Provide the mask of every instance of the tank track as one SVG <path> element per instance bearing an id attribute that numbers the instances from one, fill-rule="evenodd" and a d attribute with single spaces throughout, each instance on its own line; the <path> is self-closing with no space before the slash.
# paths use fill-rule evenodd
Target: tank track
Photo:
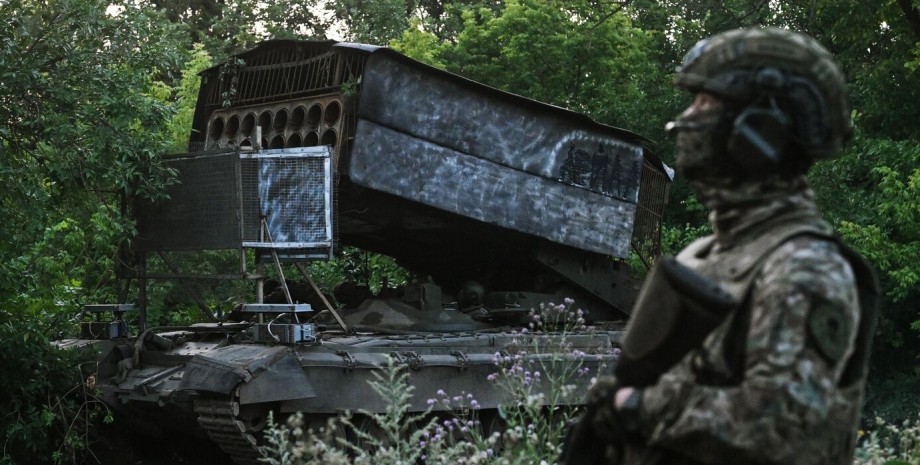
<path id="1" fill-rule="evenodd" d="M 239 465 L 264 465 L 260 458 L 265 457 L 265 453 L 259 445 L 254 433 L 239 416 L 240 412 L 239 402 L 205 399 L 195 401 L 195 412 L 199 415 L 198 420 L 199 425 L 206 431 L 209 437 Z"/>

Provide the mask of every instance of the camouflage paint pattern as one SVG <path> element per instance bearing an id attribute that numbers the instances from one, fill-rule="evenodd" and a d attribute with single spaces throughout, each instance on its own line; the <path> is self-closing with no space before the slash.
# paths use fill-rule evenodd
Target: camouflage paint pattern
<path id="1" fill-rule="evenodd" d="M 677 452 L 692 463 L 851 464 L 864 380 L 849 386 L 840 386 L 841 376 L 854 343 L 860 312 L 853 271 L 832 240 L 822 235 L 831 229 L 818 215 L 811 192 L 802 179 L 784 183 L 756 183 L 729 191 L 701 187 L 701 198 L 714 210 L 711 216 L 716 234 L 693 244 L 677 258 L 712 278 L 728 282 L 729 288 L 746 296 L 745 304 L 709 336 L 701 349 L 694 351 L 661 377 L 657 384 L 645 389 L 639 413 L 641 427 L 651 448 Z M 832 339 L 808 329 L 816 308 L 832 316 L 831 322 L 838 334 Z M 626 463 L 665 463 L 661 454 L 626 452 Z M 790 229 L 806 226 L 818 233 L 796 236 L 773 247 L 766 245 Z"/>

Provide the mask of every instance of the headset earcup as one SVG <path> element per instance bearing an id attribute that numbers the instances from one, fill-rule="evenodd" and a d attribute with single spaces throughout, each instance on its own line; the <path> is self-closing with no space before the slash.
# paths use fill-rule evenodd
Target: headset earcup
<path id="1" fill-rule="evenodd" d="M 779 110 L 775 108 L 769 108 L 747 107 L 735 119 L 727 142 L 726 149 L 731 160 L 744 171 L 751 174 L 760 174 L 773 171 L 781 164 L 785 147 L 790 140 L 792 128 L 789 119 Z"/>

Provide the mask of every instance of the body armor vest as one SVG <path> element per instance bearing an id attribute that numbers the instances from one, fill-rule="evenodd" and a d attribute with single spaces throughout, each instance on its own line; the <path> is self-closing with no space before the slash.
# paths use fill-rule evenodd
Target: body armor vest
<path id="1" fill-rule="evenodd" d="M 724 289 L 742 304 L 730 317 L 734 326 L 728 333 L 735 336 L 735 340 L 726 342 L 727 373 L 732 378 L 741 376 L 740 370 L 743 366 L 744 340 L 750 315 L 748 302 L 754 282 L 764 261 L 772 252 L 791 239 L 805 235 L 834 243 L 851 266 L 856 280 L 860 302 L 860 319 L 854 350 L 847 364 L 839 386 L 848 386 L 866 377 L 872 337 L 875 329 L 878 301 L 880 290 L 877 277 L 871 265 L 857 252 L 845 244 L 823 223 L 805 223 L 789 221 L 776 226 L 753 241 L 723 253 L 720 260 L 707 260 L 715 243 L 715 236 L 707 236 L 692 243 L 678 255 L 677 261 L 709 278 L 721 282 Z"/>
<path id="2" fill-rule="evenodd" d="M 868 356 L 875 325 L 879 286 L 873 269 L 859 254 L 841 242 L 826 223 L 798 216 L 780 220 L 752 241 L 720 252 L 713 258 L 714 236 L 707 236 L 694 242 L 678 255 L 677 260 L 680 264 L 700 274 L 708 287 L 717 282 L 720 286 L 719 292 L 702 292 L 703 297 L 726 293 L 732 298 L 718 297 L 715 302 L 735 301 L 735 305 L 728 311 L 721 310 L 722 319 L 712 320 L 713 312 L 709 312 L 710 322 L 705 334 L 686 334 L 687 326 L 678 323 L 687 319 L 686 315 L 662 315 L 662 313 L 688 311 L 690 318 L 697 314 L 700 295 L 691 296 L 692 305 L 673 305 L 674 297 L 666 298 L 672 305 L 661 306 L 661 292 L 643 292 L 649 296 L 645 305 L 641 296 L 632 317 L 638 321 L 652 317 L 670 329 L 660 330 L 656 340 L 658 344 L 667 345 L 678 339 L 677 345 L 688 346 L 688 339 L 692 341 L 691 353 L 697 353 L 706 337 L 722 337 L 710 346 L 723 348 L 722 353 L 710 355 L 704 363 L 691 362 L 697 377 L 697 383 L 730 386 L 743 382 L 746 343 L 751 314 L 750 300 L 755 281 L 766 259 L 783 244 L 795 238 L 806 236 L 836 244 L 841 254 L 849 263 L 854 273 L 860 301 L 860 319 L 853 349 L 837 386 L 846 398 L 860 398 L 868 368 Z M 860 406 L 834 404 L 828 423 L 831 428 L 840 428 L 836 433 L 828 436 L 824 457 L 808 465 L 839 465 L 851 463 L 855 437 L 850 429 L 858 420 Z M 670 352 L 666 361 L 653 357 L 669 351 L 646 347 L 639 351 L 629 349 L 630 338 L 641 340 L 644 335 L 628 333 L 622 350 L 631 368 L 623 371 L 631 376 L 633 370 L 647 362 L 656 374 L 644 373 L 645 379 L 658 376 L 683 358 L 687 352 L 676 355 Z M 622 464 L 635 465 L 691 465 L 697 463 L 690 457 L 636 444 L 627 444 Z M 628 355 L 640 353 L 652 358 L 629 360 Z M 731 328 L 719 328 L 729 324 Z"/>

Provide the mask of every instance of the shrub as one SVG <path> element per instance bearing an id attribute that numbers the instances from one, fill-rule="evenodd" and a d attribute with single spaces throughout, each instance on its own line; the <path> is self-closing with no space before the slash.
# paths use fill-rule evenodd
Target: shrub
<path id="1" fill-rule="evenodd" d="M 79 367 L 85 353 L 56 349 L 50 342 L 50 336 L 57 332 L 45 318 L 28 318 L 0 309 L 0 413 L 0 435 L 3 439 L 0 464 L 7 465 L 78 463 L 89 452 L 91 424 L 104 413 L 102 405 L 92 395 L 92 387 L 84 384 Z"/>
<path id="2" fill-rule="evenodd" d="M 881 418 L 875 418 L 875 428 L 867 434 L 861 431 L 861 442 L 856 452 L 855 465 L 920 465 L 920 419 L 906 420 L 899 425 L 889 423 Z"/>

